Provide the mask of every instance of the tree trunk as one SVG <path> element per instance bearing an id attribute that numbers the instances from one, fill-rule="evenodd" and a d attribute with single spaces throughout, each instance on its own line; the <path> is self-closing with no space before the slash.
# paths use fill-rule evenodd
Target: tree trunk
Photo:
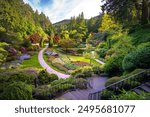
<path id="1" fill-rule="evenodd" d="M 148 0 L 143 0 L 142 3 L 142 12 L 141 23 L 144 24 L 148 24 L 149 18 L 149 14 L 148 10 L 149 12 L 148 4 Z"/>

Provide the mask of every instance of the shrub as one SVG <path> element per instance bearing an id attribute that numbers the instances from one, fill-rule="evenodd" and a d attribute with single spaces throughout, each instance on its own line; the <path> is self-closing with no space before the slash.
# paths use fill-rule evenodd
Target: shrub
<path id="1" fill-rule="evenodd" d="M 106 87 L 121 80 L 122 80 L 122 78 L 115 76 L 117 77 L 113 77 L 107 80 L 105 84 Z"/>
<path id="2" fill-rule="evenodd" d="M 73 84 L 77 87 L 76 88 L 82 89 L 86 89 L 87 87 L 87 80 L 86 80 L 82 78 L 77 78 L 79 79 L 75 79 L 74 82 L 76 84 Z"/>
<path id="3" fill-rule="evenodd" d="M 82 70 L 83 69 L 79 68 L 75 70 L 70 74 L 74 76 L 77 74 L 82 72 Z"/>
<path id="4" fill-rule="evenodd" d="M 77 73 L 74 77 L 75 78 L 85 78 L 85 74 L 81 73 Z"/>
<path id="5" fill-rule="evenodd" d="M 26 84 L 22 82 L 14 82 L 10 84 L 4 89 L 4 91 L 1 96 L 1 99 L 6 100 L 31 100 L 32 98 L 32 87 L 31 86 Z"/>
<path id="6" fill-rule="evenodd" d="M 85 50 L 86 49 L 78 48 L 77 51 L 77 53 L 82 54 L 83 54 L 83 53 Z"/>
<path id="7" fill-rule="evenodd" d="M 52 82 L 51 81 L 51 86 L 52 86 L 65 82 L 65 79 L 58 79 L 60 80 L 56 80 Z"/>
<path id="8" fill-rule="evenodd" d="M 150 93 L 144 93 L 144 92 L 140 95 L 139 95 L 136 93 L 132 91 L 127 91 L 129 92 L 123 91 L 120 95 L 114 96 L 112 96 L 112 99 L 115 100 L 143 100 L 150 99 Z"/>
<path id="9" fill-rule="evenodd" d="M 126 56 L 125 57 L 122 64 L 124 70 L 127 71 L 131 71 L 137 68 L 149 68 L 150 64 L 150 58 L 149 60 L 150 56 L 150 47 L 144 47 L 146 48 L 137 49 L 137 50 L 130 53 Z"/>
<path id="10" fill-rule="evenodd" d="M 49 88 L 49 92 L 54 95 L 56 96 L 58 93 L 62 93 L 70 89 L 74 88 L 74 85 L 70 84 L 66 83 L 68 84 L 62 84 L 53 86 Z"/>
<path id="11" fill-rule="evenodd" d="M 39 83 L 42 84 L 47 84 L 53 82 L 54 80 L 58 80 L 58 76 L 54 74 L 48 74 L 48 72 L 44 70 L 40 71 L 40 73 L 38 75 Z"/>
<path id="12" fill-rule="evenodd" d="M 55 74 L 49 74 L 49 82 L 52 82 L 59 79 L 57 75 Z"/>
<path id="13" fill-rule="evenodd" d="M 123 70 L 122 69 L 122 61 L 124 57 L 125 56 L 115 56 L 113 57 L 112 57 L 108 60 L 104 66 L 104 72 L 110 76 L 114 76 L 122 74 Z"/>
<path id="14" fill-rule="evenodd" d="M 113 91 L 105 90 L 101 92 L 100 95 L 102 100 L 108 100 L 112 98 L 110 97 L 114 95 L 114 92 Z"/>
<path id="15" fill-rule="evenodd" d="M 99 75 L 103 72 L 101 67 L 99 66 L 93 66 L 92 69 L 94 74 L 95 74 Z"/>
<path id="16" fill-rule="evenodd" d="M 87 77 L 91 77 L 93 73 L 92 68 L 90 67 L 84 67 L 82 70 L 82 74 L 86 75 L 84 76 Z"/>
<path id="17" fill-rule="evenodd" d="M 32 75 L 26 74 L 22 72 L 21 73 L 17 73 L 10 75 L 9 80 L 10 81 L 12 82 L 15 81 L 17 82 L 20 81 L 24 82 L 28 84 L 32 84 L 34 77 Z"/>

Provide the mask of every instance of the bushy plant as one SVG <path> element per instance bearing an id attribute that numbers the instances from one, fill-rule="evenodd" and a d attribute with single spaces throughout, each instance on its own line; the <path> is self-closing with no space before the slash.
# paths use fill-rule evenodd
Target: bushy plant
<path id="1" fill-rule="evenodd" d="M 77 87 L 76 88 L 82 89 L 86 89 L 87 87 L 87 80 L 86 80 L 82 78 L 78 78 L 76 79 L 75 79 L 73 84 Z"/>
<path id="2" fill-rule="evenodd" d="M 0 98 L 4 100 L 31 100 L 32 98 L 32 87 L 31 86 L 26 84 L 22 82 L 14 82 L 10 84 L 5 88 L 3 93 L 2 93 Z"/>
<path id="3" fill-rule="evenodd" d="M 125 91 L 122 91 L 122 93 L 116 96 L 115 95 L 113 96 L 112 97 L 113 100 L 143 100 L 150 99 L 150 93 L 144 93 L 144 92 L 140 95 L 139 95 L 136 93 L 132 91 L 127 91 L 129 92 Z"/>
<path id="4" fill-rule="evenodd" d="M 12 81 L 16 81 L 16 82 L 20 81 L 24 82 L 28 84 L 32 84 L 32 83 L 34 79 L 35 78 L 31 75 L 21 72 L 19 73 L 15 73 L 11 75 L 10 74 L 9 81 L 14 82 Z"/>
<path id="5" fill-rule="evenodd" d="M 70 74 L 74 76 L 77 74 L 82 72 L 82 70 L 83 69 L 79 68 L 75 70 Z"/>
<path id="6" fill-rule="evenodd" d="M 40 71 L 40 73 L 38 75 L 39 83 L 42 84 L 47 84 L 53 82 L 54 80 L 58 80 L 58 76 L 54 74 L 50 74 L 45 70 L 44 70 Z"/>
<path id="7" fill-rule="evenodd" d="M 102 68 L 99 66 L 93 66 L 92 69 L 94 74 L 99 75 L 103 72 Z"/>
<path id="8" fill-rule="evenodd" d="M 123 79 L 122 78 L 115 76 L 117 77 L 113 77 L 107 80 L 105 84 L 106 87 L 119 81 Z"/>
<path id="9" fill-rule="evenodd" d="M 102 100 L 108 100 L 112 98 L 110 97 L 114 95 L 114 92 L 113 91 L 105 90 L 101 92 L 100 95 Z"/>
<path id="10" fill-rule="evenodd" d="M 91 77 L 93 73 L 92 68 L 90 67 L 85 66 L 84 68 L 83 66 L 82 73 L 83 74 L 86 76 L 84 77 Z"/>
<path id="11" fill-rule="evenodd" d="M 122 56 L 116 56 L 112 57 L 108 60 L 104 66 L 104 72 L 110 76 L 114 76 L 122 74 L 123 70 L 122 69 L 122 61 L 124 56 L 120 55 Z"/>
<path id="12" fill-rule="evenodd" d="M 125 57 L 122 64 L 124 70 L 127 71 L 131 71 L 137 68 L 149 68 L 150 64 L 150 58 L 149 60 L 150 56 L 150 47 L 144 47 L 146 48 L 137 49 L 137 50 L 130 53 L 126 56 Z"/>

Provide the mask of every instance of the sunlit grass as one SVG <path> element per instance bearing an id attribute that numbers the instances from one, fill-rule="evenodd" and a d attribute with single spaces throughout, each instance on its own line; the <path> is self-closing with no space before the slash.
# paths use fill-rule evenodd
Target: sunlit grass
<path id="1" fill-rule="evenodd" d="M 43 69 L 38 60 L 38 54 L 36 54 L 30 57 L 32 58 L 28 60 L 24 60 L 22 64 L 22 68 L 32 68 Z"/>

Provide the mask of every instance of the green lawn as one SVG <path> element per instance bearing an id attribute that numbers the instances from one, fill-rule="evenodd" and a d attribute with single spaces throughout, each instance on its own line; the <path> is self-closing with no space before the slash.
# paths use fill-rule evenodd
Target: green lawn
<path id="1" fill-rule="evenodd" d="M 85 57 L 81 56 L 75 56 L 67 55 L 71 60 L 72 61 L 81 61 L 85 62 L 90 63 L 90 59 L 86 59 Z M 91 64 L 94 65 L 100 65 L 98 62 L 93 59 L 91 59 Z"/>
<path id="2" fill-rule="evenodd" d="M 32 58 L 28 60 L 24 60 L 22 64 L 22 68 L 32 68 L 43 69 L 39 62 L 38 61 L 38 54 L 36 54 L 30 57 Z"/>

